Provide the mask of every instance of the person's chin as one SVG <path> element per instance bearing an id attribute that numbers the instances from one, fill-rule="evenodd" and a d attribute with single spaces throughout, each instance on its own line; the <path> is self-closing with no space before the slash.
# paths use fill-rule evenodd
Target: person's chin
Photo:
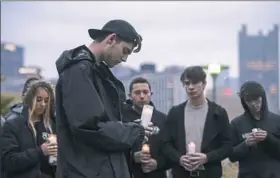
<path id="1" fill-rule="evenodd" d="M 197 98 L 197 94 L 195 93 L 190 93 L 189 92 L 188 97 L 192 99 L 196 99 Z"/>
<path id="2" fill-rule="evenodd" d="M 44 113 L 45 109 L 38 109 L 36 112 L 37 115 L 42 115 Z"/>

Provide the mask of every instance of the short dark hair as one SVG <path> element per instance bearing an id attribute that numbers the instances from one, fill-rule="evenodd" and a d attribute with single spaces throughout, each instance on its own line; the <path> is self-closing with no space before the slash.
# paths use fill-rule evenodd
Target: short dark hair
<path id="1" fill-rule="evenodd" d="M 151 90 L 151 86 L 147 79 L 146 79 L 142 77 L 138 77 L 134 79 L 133 79 L 130 84 L 129 89 L 130 94 L 133 88 L 134 83 L 135 84 L 142 83 L 147 83 L 149 87 L 150 91 Z"/>
<path id="2" fill-rule="evenodd" d="M 255 81 L 247 81 L 241 86 L 239 94 L 240 98 L 245 100 L 246 101 L 250 101 L 258 99 L 260 97 L 264 97 L 265 95 L 265 91 L 261 84 Z"/>
<path id="3" fill-rule="evenodd" d="M 200 66 L 190 66 L 185 69 L 181 75 L 180 80 L 182 83 L 187 79 L 193 82 L 200 82 L 200 81 L 204 83 L 206 82 L 206 74 L 202 67 Z"/>

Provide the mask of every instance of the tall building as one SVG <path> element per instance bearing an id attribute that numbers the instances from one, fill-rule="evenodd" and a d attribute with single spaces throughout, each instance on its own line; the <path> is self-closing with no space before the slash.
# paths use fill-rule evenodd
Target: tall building
<path id="1" fill-rule="evenodd" d="M 267 97 L 269 102 L 270 109 L 274 110 L 279 108 L 279 53 L 278 32 L 279 30 L 277 25 L 274 25 L 274 28 L 265 35 L 261 30 L 258 35 L 248 35 L 246 25 L 243 25 L 241 30 L 239 32 L 239 73 L 239 87 L 245 82 L 249 80 L 253 80 L 259 82 L 264 86 L 267 93 Z"/>
<path id="2" fill-rule="evenodd" d="M 1 74 L 5 76 L 7 78 L 13 77 L 17 77 L 19 74 L 18 72 L 19 68 L 23 66 L 24 64 L 24 48 L 11 43 L 1 43 Z"/>

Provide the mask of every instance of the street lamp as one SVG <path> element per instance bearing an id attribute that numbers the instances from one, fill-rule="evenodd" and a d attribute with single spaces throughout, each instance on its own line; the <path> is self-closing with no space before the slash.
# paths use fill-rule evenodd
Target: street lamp
<path id="1" fill-rule="evenodd" d="M 210 75 L 212 76 L 213 82 L 213 86 L 212 93 L 213 101 L 216 102 L 216 88 L 217 90 L 216 82 L 217 78 L 222 71 L 230 68 L 229 67 L 229 66 L 219 64 L 215 63 L 211 63 L 213 64 L 210 64 L 206 66 L 202 66 L 203 68 L 203 69 L 207 70 Z"/>

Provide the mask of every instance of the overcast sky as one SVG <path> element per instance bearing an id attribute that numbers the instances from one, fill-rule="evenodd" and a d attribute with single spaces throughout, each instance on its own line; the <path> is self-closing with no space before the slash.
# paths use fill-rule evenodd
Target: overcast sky
<path id="1" fill-rule="evenodd" d="M 280 24 L 280 2 L 182 2 L 116 2 L 42 2 L 29 2 L 1 2 L 1 41 L 17 43 L 25 47 L 25 53 L 26 65 L 38 65 L 43 67 L 46 77 L 57 77 L 55 65 L 56 58 L 61 54 L 63 50 L 72 48 L 84 44 L 88 45 L 91 41 L 87 33 L 88 28 L 100 28 L 108 21 L 112 19 L 124 19 L 130 22 L 143 37 L 143 47 L 141 52 L 130 56 L 126 64 L 134 68 L 138 68 L 140 63 L 145 62 L 153 62 L 157 64 L 159 70 L 166 66 L 175 64 L 185 66 L 215 62 L 231 65 L 230 75 L 234 76 L 238 76 L 237 43 L 237 36 L 242 24 L 248 24 L 248 33 L 257 34 L 260 29 L 265 33 L 273 28 L 273 24 Z"/>

